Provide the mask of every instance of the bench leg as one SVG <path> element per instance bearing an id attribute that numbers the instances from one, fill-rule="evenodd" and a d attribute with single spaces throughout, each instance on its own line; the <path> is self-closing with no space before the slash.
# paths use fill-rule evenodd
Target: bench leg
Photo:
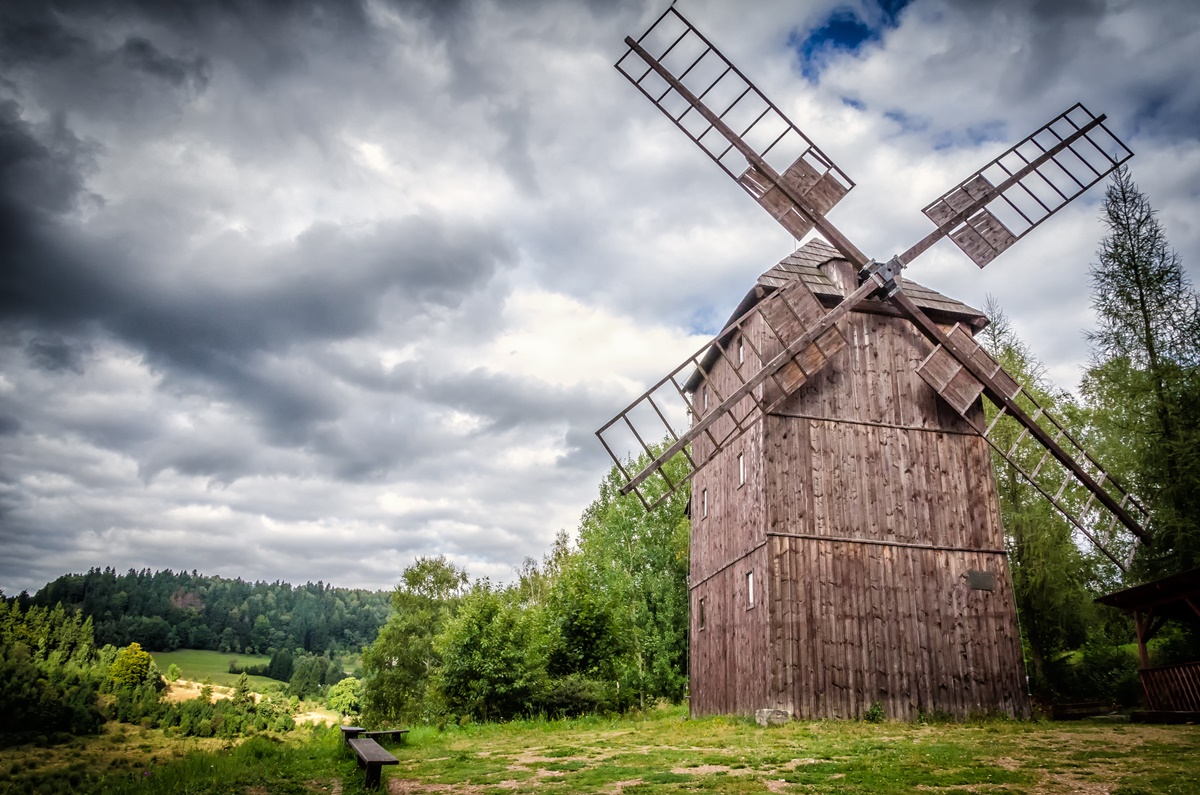
<path id="1" fill-rule="evenodd" d="M 381 773 L 382 765 L 378 763 L 366 763 L 366 776 L 365 785 L 367 789 L 377 789 L 380 785 Z"/>

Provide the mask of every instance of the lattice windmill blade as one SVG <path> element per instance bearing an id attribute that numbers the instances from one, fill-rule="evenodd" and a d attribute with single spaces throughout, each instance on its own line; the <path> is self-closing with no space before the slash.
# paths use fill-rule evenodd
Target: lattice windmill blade
<path id="1" fill-rule="evenodd" d="M 1076 104 L 983 167 L 922 210 L 939 228 L 899 257 L 906 264 L 946 235 L 981 268 L 1133 156 L 1133 152 L 1104 125 L 1105 115 L 1095 116 L 1080 104 Z"/>
<path id="2" fill-rule="evenodd" d="M 826 367 L 830 359 L 847 346 L 836 322 L 881 286 L 881 280 L 871 279 L 828 313 L 804 282 L 797 281 L 766 298 L 727 326 L 721 333 L 676 368 L 596 432 L 624 479 L 621 494 L 635 493 L 648 510 L 662 503 L 772 408 Z M 673 482 L 663 469 L 678 456 L 687 458 L 688 474 Z M 708 376 L 717 360 L 728 362 L 734 380 L 721 384 Z M 743 331 L 759 318 L 763 330 L 761 338 Z M 657 474 L 665 490 L 646 489 L 646 482 Z M 656 444 L 665 437 L 671 441 L 661 451 Z"/>
<path id="3" fill-rule="evenodd" d="M 816 225 L 838 249 L 850 244 L 823 222 L 823 217 L 854 185 L 853 181 L 695 28 L 672 6 L 636 40 L 626 37 L 629 49 L 616 64 L 617 69 L 798 240 Z M 865 259 L 853 246 L 847 253 L 858 266 L 865 264 Z"/>
<path id="4" fill-rule="evenodd" d="M 987 442 L 1109 559 L 1123 570 L 1125 565 L 1097 538 L 1098 513 L 1103 510 L 1110 515 L 1106 535 L 1110 536 L 1118 521 L 1144 542 L 1151 540 L 1144 527 L 1150 516 L 1138 500 L 1075 439 L 1063 424 L 1048 411 L 976 341 L 961 324 L 955 324 L 917 368 L 918 374 L 979 433 Z M 982 395 L 996 408 L 992 422 L 983 426 L 971 410 Z M 997 430 L 1003 417 L 1013 417 L 1023 429 L 1012 441 L 998 439 Z"/>

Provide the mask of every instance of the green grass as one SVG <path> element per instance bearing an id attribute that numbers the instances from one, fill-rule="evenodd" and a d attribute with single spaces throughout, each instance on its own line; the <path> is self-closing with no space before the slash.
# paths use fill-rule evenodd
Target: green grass
<path id="1" fill-rule="evenodd" d="M 921 791 L 952 795 L 1055 795 L 1080 791 L 1124 795 L 1181 795 L 1200 792 L 1200 727 L 1127 725 L 1082 721 L 1063 723 L 992 720 L 934 725 L 849 722 L 800 722 L 764 729 L 742 718 L 685 719 L 680 709 L 663 709 L 639 718 L 532 721 L 446 727 L 414 726 L 406 741 L 390 745 L 401 764 L 384 768 L 385 780 L 405 779 L 404 791 L 469 795 L 519 792 L 560 793 L 834 793 L 838 795 L 896 795 Z M 256 737 L 238 746 L 163 738 L 160 732 L 109 725 L 101 738 L 74 741 L 63 748 L 31 746 L 0 751 L 0 792 L 191 793 L 362 793 L 362 776 L 334 730 L 298 731 L 286 738 Z"/>
<path id="2" fill-rule="evenodd" d="M 171 652 L 156 652 L 152 655 L 159 670 L 165 673 L 172 662 L 181 669 L 182 678 L 200 682 L 209 675 L 215 685 L 232 686 L 237 678 L 236 674 L 230 674 L 228 670 L 230 660 L 237 659 L 240 666 L 251 666 L 266 665 L 271 661 L 269 657 L 258 655 L 247 655 L 204 650 L 179 650 Z M 252 687 L 259 689 L 277 681 L 266 677 L 249 676 Z"/>

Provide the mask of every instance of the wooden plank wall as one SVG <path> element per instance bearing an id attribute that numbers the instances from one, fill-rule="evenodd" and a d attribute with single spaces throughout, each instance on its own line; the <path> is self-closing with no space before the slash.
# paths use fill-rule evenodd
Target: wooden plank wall
<path id="1" fill-rule="evenodd" d="M 850 346 L 827 368 L 768 418 L 720 454 L 693 482 L 691 580 L 692 589 L 691 706 L 693 714 L 748 713 L 763 707 L 786 708 L 799 717 L 856 718 L 878 700 L 890 717 L 903 719 L 937 711 L 960 716 L 992 711 L 1029 715 L 1009 571 L 1003 554 L 853 543 L 795 537 L 854 538 L 901 544 L 997 551 L 1004 543 L 987 444 L 915 374 L 929 344 L 905 320 L 856 312 L 840 324 Z M 709 374 L 715 388 L 726 395 L 740 383 L 724 360 Z M 763 331 L 752 324 L 743 367 L 752 373 L 759 366 L 752 350 L 765 348 Z M 994 591 L 970 589 L 966 575 L 972 569 L 995 574 Z M 760 607 L 746 610 L 745 573 L 752 568 Z M 747 484 L 738 486 L 737 453 L 743 453 Z M 697 629 L 699 599 L 705 598 L 705 630 Z M 703 438 L 694 445 L 695 455 L 707 455 Z M 707 517 L 700 501 L 707 489 Z"/>
<path id="2" fill-rule="evenodd" d="M 807 718 L 857 718 L 878 701 L 889 718 L 906 720 L 937 712 L 963 717 L 995 711 L 1024 717 L 1029 714 L 1007 562 L 1004 556 L 778 537 L 770 538 L 772 664 L 783 692 L 781 700 L 795 716 Z M 969 569 L 993 572 L 997 586 L 995 591 L 972 590 L 965 575 Z"/>
<path id="3" fill-rule="evenodd" d="M 768 697 L 768 608 L 746 609 L 745 572 L 755 570 L 756 589 L 767 593 L 763 429 L 761 421 L 715 456 L 712 462 L 694 478 L 692 486 L 690 578 L 691 587 L 690 678 L 690 700 L 692 715 L 754 712 Z M 736 337 L 730 344 L 730 361 L 720 359 L 709 374 L 710 386 L 720 394 L 729 394 L 742 384 L 730 362 L 736 360 Z M 749 376 L 761 366 L 754 351 L 762 350 L 761 329 L 749 326 L 745 332 L 754 336 L 743 347 L 742 375 Z M 702 436 L 693 443 L 693 454 L 702 461 L 710 454 L 711 442 Z M 698 630 L 699 598 L 705 598 L 706 629 Z M 742 454 L 746 472 L 746 484 L 738 486 L 738 454 Z M 713 424 L 718 434 L 723 430 L 720 422 Z M 707 489 L 707 516 L 703 503 Z M 715 400 L 710 399 L 709 410 L 715 407 Z"/>
<path id="4" fill-rule="evenodd" d="M 764 422 L 766 529 L 770 539 L 773 596 L 771 634 L 778 681 L 795 714 L 806 717 L 856 717 L 879 700 L 890 717 L 905 718 L 937 710 L 961 716 L 994 710 L 1025 716 L 1029 710 L 1007 559 L 1002 554 L 820 541 L 789 536 L 814 536 L 976 550 L 1003 550 L 1003 533 L 988 447 L 914 372 L 929 346 L 907 321 L 855 312 L 842 328 L 850 344 L 836 362 Z M 995 591 L 972 591 L 965 580 L 968 569 L 992 572 L 997 580 Z"/>
<path id="5" fill-rule="evenodd" d="M 767 546 L 764 544 L 691 589 L 692 624 L 689 653 L 690 679 L 690 709 L 694 716 L 710 714 L 752 714 L 756 709 L 778 705 L 779 695 L 773 684 L 768 626 L 770 618 L 770 593 L 767 563 Z M 746 572 L 754 572 L 755 606 L 748 606 Z M 697 624 L 700 598 L 705 600 L 705 628 L 700 630 Z"/>
<path id="6" fill-rule="evenodd" d="M 700 582 L 765 542 L 765 495 L 763 487 L 763 424 L 759 422 L 724 449 L 693 479 L 691 513 L 692 535 L 690 572 L 692 584 Z M 708 388 L 714 389 L 716 394 L 729 395 L 742 385 L 730 363 L 721 358 L 710 372 Z M 753 351 L 762 349 L 756 337 L 753 345 L 743 346 L 744 361 L 740 368 L 744 377 L 752 376 L 761 366 Z M 698 461 L 707 460 L 713 444 L 702 434 L 693 444 L 693 454 Z M 747 482 L 739 486 L 738 453 L 743 456 Z M 712 426 L 718 438 L 728 430 L 728 423 L 722 420 Z M 730 344 L 730 359 L 736 362 L 736 337 Z M 710 397 L 709 410 L 714 409 L 717 401 Z M 704 508 L 704 491 L 707 490 L 707 517 Z M 760 335 L 760 330 L 747 328 L 748 333 Z M 696 406 L 702 406 L 701 399 L 696 399 Z"/>

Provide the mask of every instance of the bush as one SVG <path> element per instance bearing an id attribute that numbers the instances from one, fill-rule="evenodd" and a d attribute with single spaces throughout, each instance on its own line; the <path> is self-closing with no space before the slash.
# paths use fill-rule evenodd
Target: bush
<path id="1" fill-rule="evenodd" d="M 1079 660 L 1071 667 L 1068 682 L 1068 694 L 1070 698 L 1103 700 L 1128 705 L 1136 704 L 1140 697 L 1139 664 L 1135 655 L 1101 635 L 1088 639 L 1082 649 Z"/>
<path id="2" fill-rule="evenodd" d="M 535 701 L 536 706 L 547 715 L 555 717 L 570 717 L 593 713 L 609 713 L 618 711 L 618 702 L 615 684 L 586 677 L 580 674 L 572 674 L 567 676 L 549 680 L 542 688 Z"/>

